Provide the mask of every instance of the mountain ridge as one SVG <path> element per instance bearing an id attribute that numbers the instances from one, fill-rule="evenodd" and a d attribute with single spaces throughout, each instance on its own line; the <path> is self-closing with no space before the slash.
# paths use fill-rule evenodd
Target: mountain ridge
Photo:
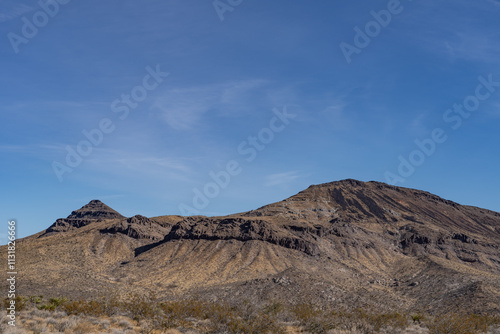
<path id="1" fill-rule="evenodd" d="M 387 185 L 379 182 L 365 182 L 349 179 L 312 186 L 287 199 L 246 212 L 219 217 L 196 216 L 192 217 L 172 216 L 146 217 L 138 215 L 126 218 L 100 201 L 92 201 L 66 218 L 59 219 L 44 232 L 19 241 L 25 250 L 21 256 L 22 268 L 19 290 L 27 294 L 63 295 L 83 298 L 107 291 L 155 292 L 166 299 L 193 296 L 237 302 L 243 298 L 258 304 L 279 298 L 291 302 L 311 301 L 320 305 L 334 302 L 346 308 L 365 307 L 381 307 L 388 310 L 402 310 L 438 312 L 459 309 L 500 313 L 500 214 L 490 210 L 461 205 L 424 191 Z"/>

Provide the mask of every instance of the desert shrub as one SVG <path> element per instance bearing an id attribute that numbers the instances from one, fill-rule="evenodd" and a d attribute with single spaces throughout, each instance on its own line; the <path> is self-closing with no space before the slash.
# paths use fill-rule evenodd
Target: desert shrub
<path id="1" fill-rule="evenodd" d="M 83 314 L 93 316 L 100 316 L 107 315 L 107 308 L 104 302 L 92 300 L 88 301 L 82 300 L 77 301 L 67 301 L 61 306 L 62 310 L 71 315 L 76 315 Z"/>
<path id="2" fill-rule="evenodd" d="M 191 300 L 184 300 L 165 302 L 160 303 L 159 307 L 162 312 L 163 316 L 161 324 L 161 328 L 170 328 L 188 326 L 186 319 L 191 318 L 204 320 L 207 319 L 217 317 L 217 314 L 223 317 L 225 313 L 227 316 L 227 308 L 224 312 L 225 307 L 217 306 L 217 304 L 203 301 L 196 299 Z"/>
<path id="3" fill-rule="evenodd" d="M 280 313 L 284 311 L 285 311 L 285 305 L 284 305 L 280 302 L 272 302 L 263 307 L 263 313 L 273 315 L 275 316 Z"/>
<path id="4" fill-rule="evenodd" d="M 106 319 L 102 319 L 104 320 L 101 320 L 99 325 L 102 330 L 106 330 L 110 328 L 110 321 Z"/>
<path id="5" fill-rule="evenodd" d="M 50 298 L 49 300 L 49 304 L 54 305 L 56 308 L 60 306 L 65 302 L 66 302 L 66 298 L 62 297 L 64 298 Z"/>
<path id="6" fill-rule="evenodd" d="M 267 315 L 258 315 L 248 319 L 243 319 L 240 317 L 236 317 L 230 318 L 225 325 L 229 333 L 237 334 L 241 333 L 248 334 L 270 333 L 273 334 L 284 334 L 285 332 L 284 327 L 278 324 L 271 318 Z"/>
<path id="7" fill-rule="evenodd" d="M 321 313 L 313 304 L 307 303 L 300 303 L 302 304 L 297 304 L 292 306 L 291 308 L 291 312 L 295 315 L 296 319 L 304 323 L 315 318 L 316 317 Z"/>
<path id="8" fill-rule="evenodd" d="M 29 298 L 30 302 L 34 305 L 40 310 L 49 311 L 53 312 L 63 304 L 67 300 L 64 298 L 50 298 L 47 303 L 43 304 L 44 299 L 40 296 L 37 297 L 31 297 Z"/>
<path id="9" fill-rule="evenodd" d="M 15 303 L 15 308 L 17 313 L 18 312 L 23 310 L 26 308 L 28 300 L 29 299 L 24 297 L 17 295 L 16 296 L 14 299 Z M 3 304 L 3 308 L 6 309 L 11 306 L 11 299 L 9 298 L 5 298 Z"/>
<path id="10" fill-rule="evenodd" d="M 237 333 L 241 334 L 252 333 L 285 333 L 283 326 L 279 325 L 274 317 L 268 314 L 264 311 L 259 311 L 252 307 L 245 305 L 238 307 L 231 306 L 225 303 L 208 302 L 196 299 L 192 300 L 185 300 L 159 303 L 163 316 L 162 326 L 164 329 L 180 327 L 188 328 L 194 325 L 187 320 L 205 320 L 203 329 L 208 333 Z"/>
<path id="11" fill-rule="evenodd" d="M 30 330 L 35 333 L 40 333 L 45 332 L 47 331 L 47 327 L 46 324 L 41 321 L 32 321 L 28 323 L 26 323 L 24 327 L 29 330 Z"/>
<path id="12" fill-rule="evenodd" d="M 270 333 L 277 334 L 286 333 L 285 324 L 296 326 L 299 332 L 316 334 L 329 333 L 398 334 L 410 330 L 409 326 L 422 333 L 435 334 L 499 334 L 500 317 L 484 315 L 471 315 L 451 314 L 435 317 L 425 314 L 378 313 L 374 310 L 359 309 L 351 311 L 342 311 L 330 309 L 322 309 L 311 303 L 289 305 L 278 302 L 273 302 L 260 306 L 244 301 L 236 305 L 223 302 L 213 302 L 200 299 L 184 299 L 169 301 L 160 301 L 154 294 L 146 295 L 129 294 L 122 299 L 112 296 L 102 296 L 97 300 L 68 300 L 64 298 L 54 298 L 44 299 L 42 295 L 18 299 L 19 305 L 29 310 L 23 312 L 20 318 L 25 328 L 35 333 L 45 332 L 55 330 L 62 333 L 107 332 L 113 331 L 123 333 L 132 332 L 137 320 L 142 334 L 160 333 L 176 328 L 197 333 L 218 333 L 237 334 Z"/>
<path id="13" fill-rule="evenodd" d="M 153 319 L 159 316 L 158 300 L 154 294 L 150 294 L 146 296 L 142 295 L 134 294 L 130 294 L 122 304 L 121 307 L 130 317 L 137 321 L 145 319 Z"/>
<path id="14" fill-rule="evenodd" d="M 414 323 L 420 323 L 424 320 L 424 316 L 420 314 L 415 314 L 411 315 L 411 318 Z"/>
<path id="15" fill-rule="evenodd" d="M 43 300 L 43 295 L 39 295 L 37 296 L 31 296 L 29 297 L 29 301 L 32 305 L 33 304 L 37 305 L 42 303 L 44 299 Z"/>
<path id="16" fill-rule="evenodd" d="M 86 334 L 95 332 L 96 328 L 92 324 L 87 322 L 82 321 L 78 323 L 73 327 L 71 329 L 72 333 L 77 334 Z"/>
<path id="17" fill-rule="evenodd" d="M 335 321 L 333 319 L 321 318 L 317 318 L 319 319 L 311 320 L 305 324 L 305 328 L 308 332 L 316 334 L 323 334 L 328 332 L 336 327 Z"/>
<path id="18" fill-rule="evenodd" d="M 55 319 L 59 319 L 62 318 L 67 317 L 68 314 L 66 312 L 62 311 L 57 311 L 52 314 L 52 317 L 57 318 Z"/>
<path id="19" fill-rule="evenodd" d="M 329 333 L 334 329 L 338 330 L 355 331 L 362 333 L 393 332 L 399 332 L 407 327 L 410 322 L 410 316 L 398 313 L 377 313 L 360 309 L 348 312 L 344 311 L 338 312 L 331 310 L 321 310 L 311 304 L 299 304 L 292 306 L 291 311 L 295 318 L 306 331 L 310 333 Z"/>
<path id="20" fill-rule="evenodd" d="M 433 318 L 432 321 L 427 322 L 426 325 L 430 334 L 465 334 L 486 333 L 490 327 L 500 323 L 500 319 L 497 317 L 485 315 L 476 315 L 474 314 L 470 315 L 450 314 Z"/>
<path id="21" fill-rule="evenodd" d="M 372 314 L 368 316 L 368 323 L 372 325 L 376 331 L 378 331 L 383 328 L 389 327 L 402 329 L 407 327 L 408 323 L 408 318 L 401 314 L 397 313 L 392 313 L 390 314 Z"/>
<path id="22" fill-rule="evenodd" d="M 250 313 L 227 306 L 223 307 L 219 307 L 216 305 L 212 305 L 214 312 L 208 316 L 212 323 L 211 332 L 217 333 L 223 332 L 234 334 L 256 334 L 263 333 L 280 334 L 285 333 L 284 327 L 278 323 L 275 318 L 263 313 Z"/>
<path id="23" fill-rule="evenodd" d="M 118 326 L 126 329 L 132 328 L 132 326 L 131 322 L 126 319 L 122 319 L 118 322 Z"/>
<path id="24" fill-rule="evenodd" d="M 51 304 L 45 304 L 38 306 L 39 310 L 50 311 L 55 311 L 56 307 L 55 305 Z"/>
<path id="25" fill-rule="evenodd" d="M 54 328 L 60 332 L 65 332 L 65 331 L 74 327 L 78 324 L 78 320 L 74 317 L 67 317 L 69 318 L 61 319 L 54 325 Z"/>
<path id="26" fill-rule="evenodd" d="M 37 317 L 44 318 L 49 316 L 48 312 L 43 310 L 41 310 L 38 308 L 34 308 L 26 312 L 25 311 L 23 318 L 28 319 L 33 319 Z"/>

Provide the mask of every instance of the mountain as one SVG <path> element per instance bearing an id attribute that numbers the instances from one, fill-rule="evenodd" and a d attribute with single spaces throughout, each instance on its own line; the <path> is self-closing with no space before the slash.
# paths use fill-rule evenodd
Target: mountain
<path id="1" fill-rule="evenodd" d="M 77 210 L 72 212 L 68 217 L 59 219 L 47 229 L 44 235 L 48 235 L 54 232 L 65 232 L 76 229 L 94 222 L 111 219 L 121 219 L 125 217 L 98 200 L 91 200 L 88 204 Z"/>
<path id="2" fill-rule="evenodd" d="M 96 199 L 63 219 L 59 219 L 46 230 L 18 241 L 19 268 L 18 289 L 22 295 L 43 294 L 47 296 L 92 297 L 103 293 L 154 292 L 162 298 L 169 299 L 190 296 L 233 302 L 245 300 L 255 303 L 270 301 L 309 302 L 346 308 L 374 308 L 381 310 L 418 311 L 436 313 L 461 310 L 479 313 L 500 313 L 500 213 L 455 203 L 424 191 L 392 186 L 383 183 L 345 180 L 312 186 L 292 197 L 248 212 L 221 217 L 192 216 L 125 217 Z M 1 254 L 8 254 L 2 246 Z"/>

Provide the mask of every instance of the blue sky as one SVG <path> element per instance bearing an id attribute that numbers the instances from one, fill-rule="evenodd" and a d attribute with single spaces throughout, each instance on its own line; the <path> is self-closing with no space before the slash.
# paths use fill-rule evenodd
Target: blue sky
<path id="1" fill-rule="evenodd" d="M 457 202 L 499 211 L 500 119 L 500 2 L 491 0 L 463 1 L 325 1 L 316 3 L 294 0 L 247 0 L 85 1 L 23 1 L 4 0 L 0 1 L 0 92 L 1 220 L 17 219 L 19 237 L 36 233 L 93 199 L 100 199 L 126 216 L 192 213 L 221 215 L 249 210 L 290 196 L 310 185 L 349 178 L 387 182 L 428 191 Z M 461 114 L 452 110 L 454 104 L 467 103 L 472 111 Z M 69 151 L 79 155 L 66 160 Z M 414 141 L 428 144 L 420 148 Z"/>

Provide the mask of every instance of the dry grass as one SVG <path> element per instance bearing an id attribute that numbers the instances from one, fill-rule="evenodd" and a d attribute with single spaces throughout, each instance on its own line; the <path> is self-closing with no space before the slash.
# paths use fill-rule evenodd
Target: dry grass
<path id="1" fill-rule="evenodd" d="M 427 315 L 391 313 L 379 314 L 363 310 L 345 311 L 323 310 L 312 304 L 287 305 L 277 302 L 258 307 L 244 301 L 237 306 L 194 299 L 173 301 L 160 301 L 153 295 L 148 296 L 130 295 L 120 299 L 114 297 L 75 301 L 58 298 L 45 299 L 41 297 L 20 298 L 20 307 L 16 329 L 8 325 L 8 319 L 5 315 L 0 322 L 0 333 L 24 334 L 29 333 L 53 333 L 76 334 L 99 333 L 180 334 L 223 333 L 232 334 L 285 334 L 289 333 L 334 334 L 455 334 L 500 334 L 500 316 L 451 314 L 435 317 Z"/>

